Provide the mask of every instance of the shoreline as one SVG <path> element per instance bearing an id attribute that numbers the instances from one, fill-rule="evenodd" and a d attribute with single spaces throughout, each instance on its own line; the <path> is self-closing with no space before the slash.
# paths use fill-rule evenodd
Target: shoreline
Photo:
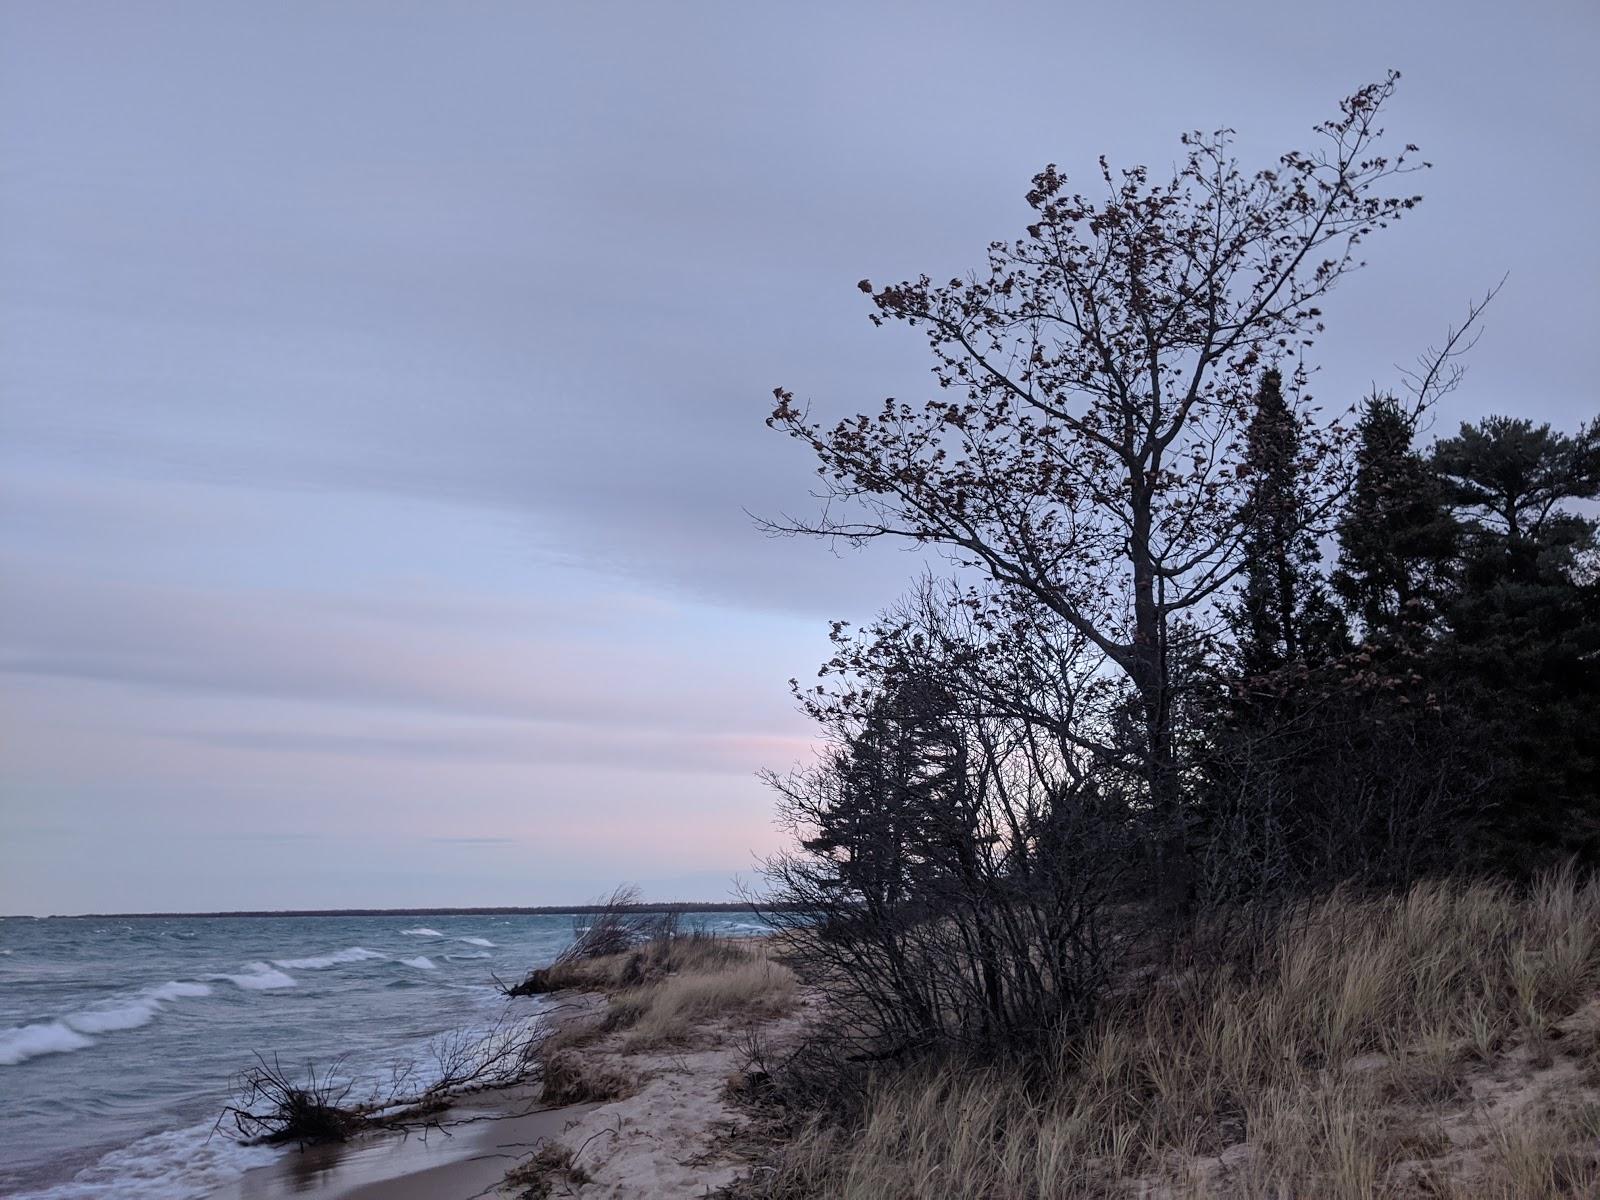
<path id="1" fill-rule="evenodd" d="M 600 982 L 546 994 L 555 1004 L 541 1061 L 557 1098 L 573 1102 L 545 1105 L 546 1083 L 541 1079 L 462 1094 L 426 1132 L 376 1131 L 347 1142 L 286 1149 L 286 1153 L 206 1196 L 204 1200 L 431 1200 L 558 1195 L 588 1200 L 664 1200 L 705 1195 L 732 1183 L 752 1165 L 740 1151 L 736 1134 L 749 1120 L 732 1096 L 749 1063 L 743 1047 L 752 1035 L 781 1044 L 798 1035 L 811 1018 L 812 999 L 792 991 L 793 977 L 771 959 L 765 938 L 738 939 L 735 971 L 755 965 L 788 981 L 785 1001 L 764 1009 L 758 997 L 747 1007 L 698 1014 L 662 1036 L 617 1017 L 637 1001 L 638 989 L 617 989 Z M 668 992 L 679 982 L 721 980 L 730 968 L 727 962 L 706 966 L 686 963 L 669 968 L 652 986 Z"/>
<path id="2" fill-rule="evenodd" d="M 383 1132 L 349 1142 L 289 1149 L 273 1163 L 251 1169 L 234 1182 L 208 1195 L 205 1200 L 447 1200 L 467 1197 L 495 1187 L 533 1144 L 557 1138 L 568 1124 L 583 1118 L 596 1105 L 570 1105 L 546 1109 L 539 1103 L 540 1085 L 526 1084 L 476 1093 L 454 1102 L 441 1128 L 412 1133 Z"/>

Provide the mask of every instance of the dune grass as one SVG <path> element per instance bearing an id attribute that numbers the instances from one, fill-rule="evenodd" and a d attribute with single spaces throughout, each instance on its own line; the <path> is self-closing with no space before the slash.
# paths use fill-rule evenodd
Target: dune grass
<path id="1" fill-rule="evenodd" d="M 1169 971 L 1130 988 L 1088 1035 L 1057 1045 L 1047 1063 L 951 1063 L 877 1075 L 863 1113 L 837 1123 L 818 1117 L 797 1131 L 745 1188 L 748 1195 L 866 1200 L 1077 1200 L 1081 1197 L 1324 1197 L 1334 1200 L 1414 1196 L 1558 1197 L 1599 1195 L 1600 1029 L 1573 1014 L 1600 986 L 1600 886 L 1557 872 L 1524 896 L 1493 884 L 1429 883 L 1390 899 L 1327 898 L 1284 922 L 1245 953 L 1201 956 L 1222 965 Z"/>
<path id="2" fill-rule="evenodd" d="M 688 1041 L 710 1020 L 759 1019 L 781 1015 L 793 1006 L 798 996 L 798 982 L 791 971 L 776 963 L 752 956 L 748 961 L 723 963 L 710 969 L 691 969 L 650 984 L 627 990 L 613 998 L 610 1016 L 613 1027 L 629 1030 L 623 1044 L 629 1050 L 641 1050 Z"/>
<path id="3" fill-rule="evenodd" d="M 627 951 L 563 964 L 558 977 L 562 988 L 599 992 L 609 997 L 605 1009 L 594 1017 L 574 1019 L 550 1035 L 546 1047 L 548 1055 L 564 1072 L 573 1052 L 609 1033 L 623 1031 L 622 1050 L 641 1051 L 696 1040 L 711 1024 L 731 1020 L 755 1020 L 780 1015 L 792 1008 L 799 996 L 799 984 L 790 969 L 772 960 L 762 940 L 736 940 L 693 932 L 685 934 L 654 938 Z"/>

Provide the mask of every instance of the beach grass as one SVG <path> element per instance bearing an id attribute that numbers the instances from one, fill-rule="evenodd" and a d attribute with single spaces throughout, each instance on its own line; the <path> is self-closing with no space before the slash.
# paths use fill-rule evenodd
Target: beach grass
<path id="1" fill-rule="evenodd" d="M 1600 886 L 1557 871 L 1524 894 L 1493 883 L 1425 883 L 1396 898 L 1333 896 L 1302 907 L 1247 945 L 1215 946 L 1193 964 L 1133 977 L 1088 1034 L 1055 1043 L 1044 1058 L 955 1059 L 874 1069 L 858 1111 L 793 1117 L 766 1163 L 737 1194 L 787 1200 L 825 1196 L 842 1200 L 1077 1200 L 1090 1197 L 1321 1197 L 1356 1200 L 1386 1197 L 1568 1197 L 1600 1195 Z"/>

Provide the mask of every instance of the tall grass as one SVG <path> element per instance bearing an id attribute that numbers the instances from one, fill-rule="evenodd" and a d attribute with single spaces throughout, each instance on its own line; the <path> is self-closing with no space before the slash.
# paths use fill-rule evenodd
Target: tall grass
<path id="1" fill-rule="evenodd" d="M 1451 1178 L 1469 1178 L 1489 1196 L 1595 1195 L 1595 1141 L 1577 1150 L 1589 1109 L 1577 1102 L 1594 1081 L 1595 1038 L 1571 1037 L 1560 1043 L 1584 1059 L 1588 1083 L 1569 1071 L 1566 1103 L 1550 1108 L 1538 1098 L 1495 1119 L 1475 1117 L 1467 1084 L 1476 1064 L 1517 1050 L 1530 1079 L 1565 1018 L 1600 984 L 1600 887 L 1564 872 L 1548 876 L 1527 896 L 1493 884 L 1428 883 L 1390 899 L 1326 898 L 1278 925 L 1244 956 L 1236 945 L 1219 966 L 1171 969 L 1123 996 L 1085 1037 L 1060 1043 L 1043 1071 L 1020 1064 L 954 1064 L 881 1074 L 872 1082 L 864 1113 L 843 1127 L 816 1118 L 750 1184 L 752 1195 L 850 1200 L 1073 1200 L 1090 1196 L 1301 1197 L 1360 1200 L 1407 1195 L 1465 1195 Z M 1464 1151 L 1445 1133 L 1450 1123 L 1469 1130 Z"/>

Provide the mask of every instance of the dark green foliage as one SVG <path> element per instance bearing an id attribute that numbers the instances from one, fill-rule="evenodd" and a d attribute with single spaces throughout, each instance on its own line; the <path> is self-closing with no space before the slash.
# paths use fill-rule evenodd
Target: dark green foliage
<path id="1" fill-rule="evenodd" d="M 1447 614 L 1447 633 L 1432 657 L 1433 673 L 1452 684 L 1471 706 L 1482 734 L 1495 751 L 1494 810 L 1490 832 L 1493 854 L 1506 865 L 1526 871 L 1556 853 L 1600 854 L 1600 590 L 1591 579 L 1596 524 L 1563 504 L 1600 495 L 1600 424 L 1592 424 L 1571 437 L 1517 418 L 1490 417 L 1437 444 L 1431 460 L 1465 528 L 1460 585 Z"/>
<path id="2" fill-rule="evenodd" d="M 1526 419 L 1492 416 L 1475 425 L 1463 424 L 1457 436 L 1437 442 L 1432 455 L 1432 467 L 1445 484 L 1448 499 L 1465 518 L 1473 543 L 1469 551 L 1484 580 L 1482 568 L 1519 582 L 1560 580 L 1570 583 L 1578 556 L 1593 548 L 1594 523 L 1562 509 L 1562 502 L 1600 497 L 1600 419 L 1573 435 L 1553 433 L 1548 423 L 1536 427 Z"/>
<path id="3" fill-rule="evenodd" d="M 1367 402 L 1358 427 L 1359 444 L 1351 494 L 1338 528 L 1339 556 L 1332 584 L 1367 641 L 1383 645 L 1411 642 L 1423 636 L 1439 615 L 1451 590 L 1460 531 L 1447 505 L 1446 489 L 1413 447 L 1414 422 L 1392 396 L 1375 396 Z"/>
<path id="4" fill-rule="evenodd" d="M 1236 636 L 1240 671 L 1246 680 L 1271 673 L 1300 660 L 1321 658 L 1343 639 L 1342 619 L 1330 605 L 1317 566 L 1319 558 L 1306 483 L 1300 421 L 1283 398 L 1281 373 L 1274 368 L 1263 375 L 1256 400 L 1256 411 L 1248 427 L 1242 472 L 1248 489 L 1243 510 L 1245 560 L 1239 598 L 1230 613 Z"/>

